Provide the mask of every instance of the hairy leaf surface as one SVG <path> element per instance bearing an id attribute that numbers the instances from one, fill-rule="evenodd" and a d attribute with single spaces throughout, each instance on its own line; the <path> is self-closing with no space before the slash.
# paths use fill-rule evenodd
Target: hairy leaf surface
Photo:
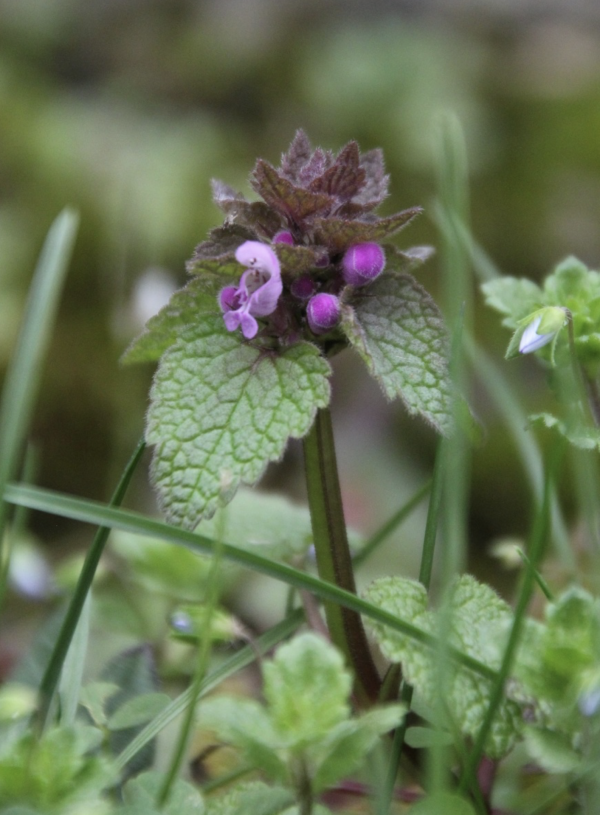
<path id="1" fill-rule="evenodd" d="M 299 343 L 276 355 L 244 343 L 238 335 L 227 332 L 220 316 L 214 314 L 182 329 L 177 341 L 162 357 L 152 388 L 146 435 L 148 443 L 155 445 L 152 473 L 162 508 L 171 522 L 193 528 L 202 517 L 211 517 L 219 505 L 230 501 L 241 482 L 251 484 L 258 479 L 269 461 L 280 459 L 289 437 L 300 438 L 308 432 L 317 409 L 328 405 L 330 392 L 328 379 L 330 366 L 310 343 Z"/>
<path id="2" fill-rule="evenodd" d="M 452 427 L 452 387 L 449 376 L 447 354 L 447 335 L 441 314 L 429 294 L 409 275 L 386 273 L 372 284 L 353 308 L 344 307 L 342 327 L 348 338 L 365 362 L 370 371 L 380 383 L 389 399 L 400 397 L 411 414 L 419 414 L 441 433 L 448 434 Z"/>

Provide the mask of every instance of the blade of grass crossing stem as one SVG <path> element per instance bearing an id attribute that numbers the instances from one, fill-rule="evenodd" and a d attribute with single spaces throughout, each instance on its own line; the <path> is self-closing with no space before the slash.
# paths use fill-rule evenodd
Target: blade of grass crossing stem
<path id="1" fill-rule="evenodd" d="M 224 529 L 224 517 L 222 514 L 219 525 L 216 551 L 211 563 L 210 570 L 207 581 L 207 595 L 202 622 L 200 629 L 204 634 L 199 644 L 198 653 L 191 690 L 191 695 L 168 770 L 165 774 L 164 782 L 159 790 L 157 797 L 157 806 L 161 810 L 168 801 L 173 785 L 177 779 L 188 749 L 192 728 L 194 724 L 196 707 L 199 698 L 209 662 L 212 644 L 211 629 L 213 616 L 218 600 L 220 588 L 218 579 L 222 564 L 222 552 L 221 548 Z"/>
<path id="2" fill-rule="evenodd" d="M 431 488 L 432 482 L 430 479 L 414 493 L 408 501 L 387 521 L 374 533 L 358 553 L 353 557 L 352 562 L 355 568 L 363 564 L 373 553 L 392 533 L 398 529 L 425 497 Z"/>
<path id="3" fill-rule="evenodd" d="M 532 528 L 528 550 L 530 568 L 524 570 L 515 610 L 513 622 L 499 672 L 493 684 L 490 700 L 485 718 L 475 740 L 462 776 L 460 785 L 462 790 L 477 783 L 476 774 L 495 715 L 504 694 L 504 688 L 510 672 L 517 649 L 527 610 L 536 582 L 535 573 L 541 561 L 549 527 L 551 486 L 558 472 L 564 456 L 566 443 L 562 440 L 554 448 L 547 468 L 542 502 L 536 514 Z"/>
<path id="4" fill-rule="evenodd" d="M 0 500 L 0 546 L 3 550 L 0 559 L 3 565 L 0 574 L 0 607 L 4 596 L 8 571 L 8 554 L 4 552 L 5 531 L 7 516 L 7 506 L 2 497 L 7 483 L 15 478 L 32 416 L 41 378 L 44 360 L 57 313 L 59 300 L 71 256 L 78 224 L 78 216 L 72 210 L 64 210 L 55 220 L 46 237 L 32 280 L 24 317 L 15 352 L 7 372 L 0 407 Z"/>
<path id="5" fill-rule="evenodd" d="M 331 413 L 329 408 L 322 408 L 317 411 L 313 425 L 303 442 L 306 483 L 318 572 L 320 577 L 337 585 L 350 593 L 356 594 L 353 566 L 349 549 L 337 468 Z M 325 602 L 325 613 L 332 642 L 341 650 L 354 674 L 354 693 L 360 705 L 365 707 L 377 700 L 381 685 L 381 681 L 372 657 L 360 615 L 336 603 Z"/>
<path id="6" fill-rule="evenodd" d="M 294 632 L 304 622 L 304 614 L 301 609 L 297 609 L 284 619 L 226 661 L 202 680 L 197 697 L 202 698 L 227 678 L 254 662 L 259 656 L 266 653 Z M 195 696 L 196 691 L 195 687 L 190 687 L 161 711 L 124 749 L 114 761 L 116 768 L 119 772 L 129 763 L 142 748 L 156 737 L 159 733 L 188 707 Z"/>
<path id="7" fill-rule="evenodd" d="M 40 685 L 37 717 L 38 727 L 44 728 L 62 668 L 96 572 L 97 567 L 112 526 L 101 526 L 97 531 L 89 551 L 86 557 L 58 637 Z M 145 441 L 141 439 L 124 470 L 110 503 L 110 507 L 116 507 L 121 504 L 134 472 L 145 448 Z"/>
<path id="8" fill-rule="evenodd" d="M 99 502 L 68 496 L 43 488 L 21 485 L 8 485 L 5 500 L 41 511 L 93 524 L 105 526 L 139 535 L 162 540 L 204 555 L 214 555 L 217 544 L 209 538 L 147 517 L 135 512 L 108 506 Z M 342 606 L 383 624 L 429 647 L 435 647 L 436 638 L 412 624 L 375 606 L 356 595 L 308 573 L 230 544 L 222 544 L 223 557 L 227 560 L 300 589 L 305 589 L 320 598 Z M 450 654 L 454 660 L 485 678 L 494 679 L 496 672 L 477 660 L 451 647 Z"/>

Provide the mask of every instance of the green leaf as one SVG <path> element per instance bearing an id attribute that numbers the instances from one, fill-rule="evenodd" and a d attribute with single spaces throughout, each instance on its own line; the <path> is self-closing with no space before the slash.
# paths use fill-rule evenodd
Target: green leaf
<path id="1" fill-rule="evenodd" d="M 225 741 L 243 750 L 247 760 L 276 781 L 283 781 L 287 779 L 286 765 L 277 752 L 282 740 L 274 731 L 270 717 L 262 705 L 255 700 L 220 696 L 203 702 L 200 711 L 200 719 L 203 726 L 213 730 Z"/>
<path id="2" fill-rule="evenodd" d="M 502 656 L 502 649 L 511 615 L 509 607 L 489 588 L 468 575 L 463 575 L 455 583 L 446 613 L 451 617 L 451 629 L 447 631 L 448 620 L 439 618 L 438 613 L 427 609 L 427 595 L 423 586 L 418 582 L 398 577 L 383 578 L 372 583 L 366 594 L 367 599 L 382 608 L 412 622 L 421 629 L 431 633 L 442 631 L 447 634 L 449 643 L 469 655 L 495 669 L 499 667 Z M 376 639 L 387 658 L 402 665 L 407 682 L 414 686 L 426 706 L 435 711 L 439 692 L 438 669 L 435 663 L 435 654 L 418 643 L 382 625 L 369 622 Z M 453 719 L 463 734 L 475 737 L 484 721 L 493 683 L 464 667 L 452 665 L 447 668 L 445 700 Z M 486 754 L 499 759 L 511 749 L 520 730 L 521 713 L 517 702 L 504 700 L 496 715 L 486 747 Z"/>
<path id="3" fill-rule="evenodd" d="M 507 276 L 488 281 L 480 287 L 485 297 L 486 304 L 506 317 L 501 321 L 504 326 L 513 329 L 517 329 L 519 321 L 538 309 L 544 302 L 543 293 L 539 286 L 527 278 L 516 278 Z"/>
<path id="4" fill-rule="evenodd" d="M 137 726 L 147 722 L 156 716 L 171 702 L 170 697 L 165 694 L 156 692 L 151 692 L 136 696 L 128 700 L 115 711 L 109 718 L 107 725 L 109 730 L 120 730 Z"/>
<path id="5" fill-rule="evenodd" d="M 167 542 L 145 537 L 140 540 L 139 536 L 121 531 L 114 531 L 111 536 L 111 548 L 128 563 L 130 578 L 150 591 L 165 594 L 179 600 L 197 601 L 204 599 L 206 588 L 206 580 L 210 570 L 210 560 L 183 548 L 176 550 Z"/>
<path id="6" fill-rule="evenodd" d="M 151 650 L 148 646 L 141 646 L 119 654 L 113 658 L 102 673 L 101 680 L 119 685 L 119 692 L 109 697 L 106 706 L 106 712 L 109 718 L 128 700 L 134 699 L 139 695 L 156 691 L 157 682 L 154 662 Z M 140 730 L 139 726 L 110 733 L 109 744 L 111 754 L 118 755 Z M 154 755 L 154 744 L 148 744 L 136 757 L 127 768 L 129 775 L 148 768 L 152 764 Z"/>
<path id="7" fill-rule="evenodd" d="M 283 815 L 295 798 L 290 790 L 279 787 L 270 787 L 259 781 L 241 783 L 217 797 L 211 797 L 207 802 L 206 815 Z"/>
<path id="8" fill-rule="evenodd" d="M 554 773 L 565 773 L 575 771 L 581 764 L 582 758 L 572 746 L 571 739 L 561 733 L 545 728 L 539 728 L 528 726 L 524 732 L 525 745 L 531 759 L 547 772 Z"/>
<path id="9" fill-rule="evenodd" d="M 442 434 L 449 434 L 452 427 L 452 389 L 448 369 L 447 335 L 441 314 L 429 294 L 409 275 L 385 273 L 371 285 L 363 296 L 355 295 L 356 303 L 354 308 L 343 306 L 342 327 L 350 342 L 356 349 L 389 398 L 401 397 L 410 414 L 419 414 Z"/>
<path id="10" fill-rule="evenodd" d="M 82 688 L 80 696 L 80 703 L 89 713 L 95 724 L 102 726 L 106 725 L 107 717 L 105 711 L 105 706 L 108 699 L 119 691 L 119 686 L 113 683 L 107 682 L 95 682 L 87 685 Z"/>
<path id="11" fill-rule="evenodd" d="M 219 509 L 213 518 L 202 521 L 196 529 L 197 533 L 267 556 L 283 560 L 304 556 L 313 542 L 311 519 L 308 507 L 296 504 L 283 495 L 262 492 L 255 489 L 241 488 L 231 502 L 226 507 Z M 350 546 L 355 549 L 359 548 L 362 542 L 361 537 L 355 530 L 349 529 Z"/>
<path id="12" fill-rule="evenodd" d="M 161 773 L 154 771 L 148 771 L 128 781 L 124 788 L 123 793 L 125 804 L 129 806 L 139 808 L 140 812 L 144 811 L 150 815 L 161 812 L 165 815 L 204 815 L 205 807 L 203 799 L 199 791 L 189 783 L 181 779 L 176 780 L 172 787 L 170 795 L 165 805 L 159 809 L 155 804 L 163 783 L 163 777 Z"/>
<path id="13" fill-rule="evenodd" d="M 104 736 L 96 728 L 74 725 L 67 727 L 57 727 L 47 730 L 40 736 L 30 730 L 0 754 L 0 807 L 11 805 L 29 805 L 44 812 L 59 812 L 76 811 L 76 804 L 80 806 L 80 811 L 85 811 L 85 804 L 95 803 L 105 788 L 115 783 L 115 773 L 105 760 L 91 753 L 97 750 Z"/>
<path id="14" fill-rule="evenodd" d="M 524 633 L 524 639 L 515 668 L 515 674 L 526 694 L 537 700 L 540 711 L 553 728 L 572 734 L 581 728 L 582 721 L 578 709 L 581 694 L 589 677 L 596 671 L 598 655 L 600 651 L 600 602 L 581 588 L 573 587 L 564 592 L 554 603 L 548 604 L 545 613 L 545 625 L 535 621 L 529 621 Z"/>
<path id="15" fill-rule="evenodd" d="M 565 438 L 576 447 L 583 449 L 595 449 L 600 450 L 600 429 L 592 426 L 588 427 L 581 425 L 574 427 L 569 427 L 566 422 L 547 412 L 529 415 L 528 420 L 531 425 L 536 425 L 551 429 Z"/>
<path id="16" fill-rule="evenodd" d="M 177 341 L 162 357 L 153 385 L 147 427 L 147 441 L 155 446 L 152 474 L 161 505 L 171 522 L 193 528 L 203 515 L 210 518 L 219 505 L 230 501 L 241 482 L 251 484 L 259 478 L 268 462 L 281 458 L 289 437 L 300 438 L 308 432 L 317 409 L 328 404 L 330 393 L 328 378 L 330 367 L 316 347 L 304 342 L 291 346 L 278 355 L 267 353 L 241 341 L 240 335 L 227 332 L 220 316 L 212 316 L 182 330 Z"/>
<path id="17" fill-rule="evenodd" d="M 291 745 L 299 747 L 307 743 L 325 737 L 332 727 L 348 718 L 350 712 L 348 700 L 352 684 L 351 676 L 345 667 L 343 656 L 337 649 L 316 634 L 307 633 L 296 637 L 278 649 L 273 660 L 266 663 L 263 668 L 264 682 L 264 695 L 269 705 L 274 727 Z"/>
<path id="18" fill-rule="evenodd" d="M 35 709 L 36 705 L 36 695 L 32 688 L 24 684 L 13 682 L 6 682 L 0 689 L 0 722 L 7 722 L 14 721 L 32 713 Z"/>
<path id="19" fill-rule="evenodd" d="M 334 727 L 322 742 L 307 751 L 310 762 L 316 768 L 313 780 L 313 787 L 316 793 L 322 791 L 332 786 L 342 778 L 350 775 L 360 766 L 381 736 L 395 729 L 400 723 L 405 713 L 405 708 L 401 705 L 390 705 L 383 708 L 371 710 L 356 719 L 343 721 Z"/>
<path id="20" fill-rule="evenodd" d="M 175 343 L 182 329 L 203 319 L 219 313 L 219 307 L 217 297 L 218 291 L 230 280 L 236 280 L 244 269 L 234 259 L 229 259 L 228 262 L 200 260 L 194 267 L 194 272 L 203 275 L 193 279 L 183 288 L 174 293 L 168 304 L 149 320 L 140 336 L 134 339 L 121 358 L 121 363 L 126 364 L 158 360 L 168 348 Z M 217 272 L 221 276 L 216 279 Z"/>

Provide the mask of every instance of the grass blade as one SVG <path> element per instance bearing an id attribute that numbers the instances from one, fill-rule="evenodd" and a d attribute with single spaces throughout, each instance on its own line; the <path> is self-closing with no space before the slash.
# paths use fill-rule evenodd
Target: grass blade
<path id="1" fill-rule="evenodd" d="M 229 544 L 220 544 L 208 538 L 178 527 L 174 527 L 131 511 L 119 509 L 97 502 L 64 495 L 50 490 L 24 485 L 11 484 L 6 488 L 5 497 L 7 501 L 41 511 L 85 522 L 127 531 L 139 535 L 151 537 L 182 546 L 203 555 L 213 555 L 219 546 L 225 559 L 300 589 L 304 589 L 324 600 L 334 602 L 384 624 L 429 647 L 436 647 L 436 638 L 415 626 L 332 584 L 295 568 Z M 496 672 L 477 660 L 449 646 L 450 656 L 461 664 L 487 679 L 495 679 Z"/>
<path id="2" fill-rule="evenodd" d="M 37 718 L 39 726 L 44 727 L 62 668 L 84 606 L 90 590 L 99 561 L 111 530 L 111 526 L 101 526 L 97 532 L 87 555 L 55 645 L 40 685 Z M 115 507 L 121 503 L 134 472 L 145 448 L 145 443 L 142 438 L 127 464 L 111 500 L 111 506 Z"/>
<path id="3" fill-rule="evenodd" d="M 47 235 L 32 280 L 24 318 L 13 358 L 7 372 L 0 407 L 0 498 L 7 483 L 16 476 L 24 442 L 28 431 L 40 382 L 44 360 L 57 312 L 59 300 L 71 255 L 78 224 L 78 217 L 73 211 L 66 209 L 56 218 Z M 8 570 L 8 553 L 3 552 L 0 561 L 2 568 L 0 574 L 0 606 L 3 600 Z M 7 506 L 3 499 L 0 503 L 0 546 L 3 546 L 4 534 L 7 517 Z"/>

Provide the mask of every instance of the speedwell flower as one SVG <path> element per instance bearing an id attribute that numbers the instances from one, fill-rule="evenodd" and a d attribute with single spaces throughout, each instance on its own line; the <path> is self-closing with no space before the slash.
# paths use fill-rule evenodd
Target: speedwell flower
<path id="1" fill-rule="evenodd" d="M 531 353 L 551 342 L 567 321 L 567 317 L 564 309 L 560 307 L 546 307 L 533 314 L 533 318 L 524 329 L 519 342 L 519 352 L 523 354 Z"/>
<path id="2" fill-rule="evenodd" d="M 264 317 L 274 312 L 283 289 L 278 258 L 270 247 L 258 241 L 245 241 L 235 252 L 236 261 L 249 268 L 242 274 L 238 287 L 232 286 L 224 287 L 219 296 L 219 303 L 224 314 L 224 322 L 228 331 L 234 331 L 240 326 L 245 339 L 250 339 L 257 335 L 258 329 L 257 317 Z"/>

